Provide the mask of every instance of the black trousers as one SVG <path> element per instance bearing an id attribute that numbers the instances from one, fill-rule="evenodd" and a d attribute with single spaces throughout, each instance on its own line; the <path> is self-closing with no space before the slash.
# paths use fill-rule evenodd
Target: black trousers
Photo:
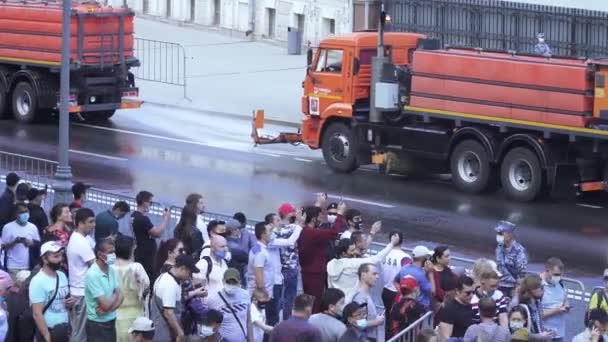
<path id="1" fill-rule="evenodd" d="M 115 320 L 107 322 L 98 322 L 87 320 L 85 327 L 87 339 L 88 342 L 103 342 L 116 341 L 117 336 L 116 338 Z"/>
<path id="2" fill-rule="evenodd" d="M 390 326 L 388 323 L 390 317 L 390 313 L 396 296 L 397 296 L 397 292 L 392 291 L 385 288 L 383 288 L 382 295 L 382 299 L 385 310 L 386 323 L 385 324 L 385 337 L 388 339 L 390 335 Z"/>

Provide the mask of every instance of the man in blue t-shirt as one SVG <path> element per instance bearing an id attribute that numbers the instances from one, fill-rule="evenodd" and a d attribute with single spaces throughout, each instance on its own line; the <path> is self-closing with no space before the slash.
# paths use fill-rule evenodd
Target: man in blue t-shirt
<path id="1" fill-rule="evenodd" d="M 33 315 L 37 329 L 37 341 L 69 340 L 67 325 L 69 321 L 68 308 L 74 303 L 74 299 L 69 297 L 69 293 L 68 280 L 65 274 L 59 270 L 63 259 L 63 247 L 57 241 L 51 241 L 44 243 L 41 247 L 41 256 L 43 263 L 42 269 L 32 278 L 29 288 L 29 296 L 32 309 Z"/>
<path id="2" fill-rule="evenodd" d="M 416 279 L 420 288 L 420 294 L 417 300 L 428 309 L 430 308 L 430 304 L 431 298 L 434 292 L 433 271 L 433 265 L 429 258 L 433 254 L 426 246 L 416 246 L 413 251 L 413 262 L 403 267 L 394 278 L 395 288 L 399 288 L 401 279 L 409 275 Z"/>

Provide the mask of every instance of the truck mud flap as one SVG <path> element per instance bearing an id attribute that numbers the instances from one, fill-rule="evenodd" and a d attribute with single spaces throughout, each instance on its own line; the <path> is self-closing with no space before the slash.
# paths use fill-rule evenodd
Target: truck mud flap
<path id="1" fill-rule="evenodd" d="M 547 178 L 551 191 L 551 196 L 559 198 L 575 198 L 578 194 L 578 190 L 576 185 L 579 181 L 579 167 L 575 164 L 558 164 L 554 167 L 546 168 L 547 174 Z"/>

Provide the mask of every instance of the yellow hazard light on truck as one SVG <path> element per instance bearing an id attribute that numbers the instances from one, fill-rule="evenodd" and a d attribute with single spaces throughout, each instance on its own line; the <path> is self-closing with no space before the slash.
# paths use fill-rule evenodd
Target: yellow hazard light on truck
<path id="1" fill-rule="evenodd" d="M 605 91 L 603 88 L 596 88 L 595 91 L 595 98 L 604 98 L 606 96 Z"/>

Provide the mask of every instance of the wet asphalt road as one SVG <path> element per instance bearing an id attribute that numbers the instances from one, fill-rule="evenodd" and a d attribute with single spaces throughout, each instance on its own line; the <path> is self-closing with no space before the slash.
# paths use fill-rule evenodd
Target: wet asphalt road
<path id="1" fill-rule="evenodd" d="M 381 217 L 385 233 L 393 228 L 403 231 L 410 246 L 425 241 L 432 247 L 440 242 L 451 245 L 456 254 L 471 257 L 492 256 L 495 244 L 492 228 L 498 220 L 509 219 L 519 224 L 518 239 L 529 249 L 533 262 L 538 263 L 551 256 L 561 256 L 571 273 L 581 277 L 595 277 L 608 263 L 608 217 L 606 196 L 581 199 L 546 199 L 536 203 L 521 204 L 508 201 L 499 193 L 477 196 L 460 193 L 443 177 L 434 176 L 427 179 L 411 179 L 393 176 L 380 176 L 371 168 L 364 168 L 350 175 L 334 174 L 324 165 L 319 151 L 312 151 L 302 146 L 273 146 L 253 147 L 249 139 L 250 125 L 248 120 L 148 106 L 139 110 L 119 112 L 112 121 L 101 126 L 90 124 L 73 124 L 71 130 L 71 161 L 75 177 L 98 187 L 131 194 L 143 189 L 152 191 L 160 202 L 180 205 L 187 194 L 193 191 L 205 194 L 207 211 L 230 214 L 241 210 L 254 220 L 274 210 L 284 201 L 299 203 L 312 202 L 316 192 L 327 192 L 334 201 L 343 196 L 349 205 L 361 210 L 368 225 Z M 53 124 L 23 126 L 3 120 L 0 124 L 0 150 L 56 160 L 57 126 Z M 268 127 L 270 133 L 281 129 L 293 132 L 293 128 Z"/>

